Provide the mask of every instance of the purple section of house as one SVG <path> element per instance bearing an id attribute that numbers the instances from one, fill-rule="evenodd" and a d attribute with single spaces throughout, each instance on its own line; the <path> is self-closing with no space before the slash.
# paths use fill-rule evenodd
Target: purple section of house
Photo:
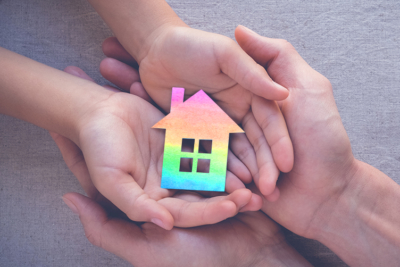
<path id="1" fill-rule="evenodd" d="M 184 88 L 174 87 L 172 89 L 171 103 L 171 107 L 170 112 L 172 112 L 176 106 L 182 103 L 183 103 L 184 99 L 184 93 L 185 89 Z"/>

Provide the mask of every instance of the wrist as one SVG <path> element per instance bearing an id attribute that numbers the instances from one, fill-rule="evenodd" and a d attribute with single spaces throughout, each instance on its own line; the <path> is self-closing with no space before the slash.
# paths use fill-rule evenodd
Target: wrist
<path id="1" fill-rule="evenodd" d="M 105 107 L 107 101 L 114 93 L 94 83 L 85 80 L 81 80 L 82 84 L 79 88 L 81 92 L 79 94 L 80 99 L 73 104 L 73 110 L 68 117 L 69 125 L 70 126 L 63 128 L 68 132 L 60 133 L 71 140 L 80 147 L 81 132 L 86 129 L 97 113 Z"/>
<path id="2" fill-rule="evenodd" d="M 79 121 L 83 116 L 94 104 L 107 98 L 110 92 L 92 82 L 72 76 L 72 75 L 50 67 L 5 49 L 0 48 L 0 80 L 1 84 L 0 97 L 0 112 L 31 123 L 50 131 L 58 133 L 76 142 L 78 141 L 78 127 Z"/>
<path id="3" fill-rule="evenodd" d="M 139 64 L 146 55 L 151 44 L 163 30 L 170 26 L 187 26 L 175 13 L 165 0 L 121 0 L 117 1 L 97 0 L 88 0 L 103 19 L 112 30 L 119 41 L 123 46 L 135 59 Z"/>
<path id="4" fill-rule="evenodd" d="M 150 30 L 145 33 L 143 37 L 143 41 L 135 47 L 132 46 L 127 48 L 128 51 L 135 59 L 140 66 L 141 61 L 150 53 L 152 45 L 158 42 L 162 42 L 168 39 L 174 31 L 174 29 L 185 27 L 189 27 L 178 17 L 172 17 L 170 18 L 165 18 L 162 23 Z"/>
<path id="5" fill-rule="evenodd" d="M 399 213 L 395 211 L 400 204 L 400 188 L 396 183 L 380 171 L 365 163 L 355 160 L 351 174 L 346 185 L 340 193 L 328 206 L 325 220 L 320 220 L 321 223 L 318 228 L 316 239 L 328 247 L 347 263 L 351 265 L 362 266 L 389 266 L 391 262 L 399 260 L 398 249 L 400 246 L 400 236 L 397 229 L 400 222 L 400 218 Z"/>

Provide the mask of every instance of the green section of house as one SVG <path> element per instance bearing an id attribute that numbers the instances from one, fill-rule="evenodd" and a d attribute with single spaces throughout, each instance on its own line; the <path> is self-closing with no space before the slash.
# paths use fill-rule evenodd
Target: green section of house
<path id="1" fill-rule="evenodd" d="M 166 142 L 164 155 L 161 187 L 169 189 L 194 190 L 215 191 L 225 191 L 225 185 L 227 162 L 228 147 L 225 148 L 213 147 L 212 154 L 191 152 L 181 152 L 181 147 L 176 145 L 167 145 Z M 192 172 L 180 172 L 180 158 L 193 158 Z M 197 172 L 197 165 L 198 159 L 210 159 L 210 164 L 209 173 L 203 173 Z"/>

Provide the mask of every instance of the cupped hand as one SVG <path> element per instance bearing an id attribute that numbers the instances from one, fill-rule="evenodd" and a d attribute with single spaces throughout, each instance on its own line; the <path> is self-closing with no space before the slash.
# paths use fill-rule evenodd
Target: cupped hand
<path id="1" fill-rule="evenodd" d="M 63 136 L 52 134 L 59 147 L 68 166 L 76 176 L 83 175 L 87 177 L 82 184 L 90 196 L 94 196 L 99 192 L 127 215 L 131 220 L 152 222 L 166 229 L 171 229 L 173 225 L 177 226 L 186 227 L 215 223 L 235 215 L 240 210 L 256 210 L 260 208 L 261 202 L 247 189 L 243 188 L 234 191 L 230 194 L 211 198 L 205 198 L 198 194 L 187 192 L 179 192 L 160 188 L 164 138 L 164 133 L 150 128 L 163 117 L 162 113 L 148 102 L 134 95 L 114 91 L 108 99 L 100 103 L 93 105 L 80 122 L 79 147 Z M 87 75 L 77 68 L 67 68 L 66 71 L 84 78 L 88 79 Z"/>
<path id="2" fill-rule="evenodd" d="M 319 227 L 325 223 L 329 223 L 329 219 L 343 191 L 354 173 L 354 160 L 349 140 L 340 118 L 334 99 L 330 82 L 306 63 L 292 46 L 287 41 L 262 37 L 240 25 L 235 32 L 238 43 L 249 55 L 261 65 L 265 67 L 272 79 L 288 89 L 290 93 L 288 98 L 278 103 L 285 118 L 294 149 L 294 167 L 289 173 L 281 175 L 278 182 L 281 197 L 274 203 L 264 202 L 263 210 L 277 222 L 297 234 L 316 239 Z"/>
<path id="3" fill-rule="evenodd" d="M 286 243 L 279 226 L 261 212 L 250 212 L 242 213 L 217 224 L 185 229 L 177 228 L 167 231 L 151 223 L 145 223 L 140 225 L 118 218 L 110 216 L 106 209 L 91 199 L 76 193 L 67 193 L 63 198 L 66 204 L 79 216 L 84 228 L 86 236 L 91 243 L 117 255 L 137 267 L 166 266 L 266 266 L 312 266 Z"/>
<path id="4" fill-rule="evenodd" d="M 152 35 L 153 39 L 148 41 L 148 46 L 139 58 L 139 65 L 140 79 L 148 94 L 164 112 L 169 112 L 172 87 L 185 87 L 185 95 L 189 96 L 201 89 L 208 93 L 213 100 L 238 123 L 242 124 L 247 136 L 238 134 L 232 135 L 236 145 L 231 146 L 233 154 L 247 166 L 249 173 L 261 190 L 264 195 L 276 194 L 269 199 L 276 199 L 279 195 L 275 189 L 275 184 L 280 171 L 288 172 L 293 166 L 293 153 L 292 146 L 283 116 L 275 102 L 267 99 L 281 100 L 287 97 L 288 93 L 286 89 L 273 81 L 264 69 L 252 59 L 230 38 L 217 34 L 209 33 L 187 27 L 175 27 L 167 26 L 159 29 Z M 133 61 L 129 55 L 118 42 L 115 37 L 104 40 L 103 51 L 108 56 L 128 63 Z M 101 72 L 108 80 L 112 81 L 121 74 L 121 70 L 128 67 L 106 58 L 102 63 Z"/>

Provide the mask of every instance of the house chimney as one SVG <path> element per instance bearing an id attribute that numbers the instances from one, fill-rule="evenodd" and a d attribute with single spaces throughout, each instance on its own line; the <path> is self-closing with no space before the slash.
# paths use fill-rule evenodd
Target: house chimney
<path id="1" fill-rule="evenodd" d="M 185 89 L 184 88 L 174 87 L 172 89 L 171 103 L 171 107 L 170 112 L 172 112 L 176 106 L 182 103 L 183 103 L 184 99 L 184 93 Z"/>

